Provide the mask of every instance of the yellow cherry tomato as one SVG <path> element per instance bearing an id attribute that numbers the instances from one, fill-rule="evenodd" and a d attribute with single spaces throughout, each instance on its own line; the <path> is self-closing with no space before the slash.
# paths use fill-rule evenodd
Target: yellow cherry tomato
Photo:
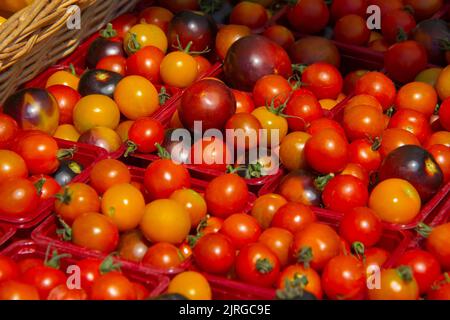
<path id="1" fill-rule="evenodd" d="M 160 68 L 160 74 L 162 81 L 166 84 L 174 87 L 183 88 L 190 86 L 197 78 L 198 70 L 197 61 L 193 57 L 186 53 L 181 51 L 177 51 L 168 54 L 161 63 Z"/>
<path id="2" fill-rule="evenodd" d="M 95 127 L 106 127 L 114 130 L 118 125 L 120 120 L 120 112 L 116 103 L 107 96 L 95 94 L 96 95 L 89 95 L 82 98 L 76 105 L 73 112 L 73 119 L 75 127 L 81 134 Z"/>
<path id="3" fill-rule="evenodd" d="M 174 192 L 170 197 L 170 199 L 174 200 L 180 204 L 186 209 L 190 216 L 191 222 L 192 227 L 195 228 L 201 221 L 201 220 L 205 218 L 207 213 L 207 207 L 206 203 L 204 199 L 200 194 L 195 191 L 191 189 L 181 189 Z"/>
<path id="4" fill-rule="evenodd" d="M 165 53 L 167 51 L 168 43 L 167 37 L 163 30 L 157 26 L 152 24 L 137 24 L 130 29 L 125 36 L 124 41 L 124 47 L 127 53 L 130 55 L 137 51 L 139 49 L 148 46 L 153 46 L 158 48 Z"/>
<path id="5" fill-rule="evenodd" d="M 73 125 L 68 124 L 65 124 L 58 126 L 53 136 L 60 139 L 75 142 L 77 142 L 80 136 L 80 134 Z"/>
<path id="6" fill-rule="evenodd" d="M 128 134 L 129 130 L 134 123 L 135 122 L 131 120 L 127 120 L 120 123 L 116 129 L 116 132 L 120 137 L 123 142 L 126 142 L 128 139 Z"/>
<path id="7" fill-rule="evenodd" d="M 48 79 L 46 84 L 46 88 L 47 88 L 54 85 L 63 85 L 68 86 L 74 89 L 74 90 L 78 90 L 79 78 L 79 77 L 68 71 L 61 70 L 63 71 L 58 71 L 51 75 Z"/>
<path id="8" fill-rule="evenodd" d="M 159 99 L 158 92 L 151 82 L 143 77 L 134 75 L 123 78 L 118 84 L 114 93 L 114 99 L 118 106 L 121 113 L 130 120 L 135 120 L 139 118 L 151 116 L 159 107 Z"/>
<path id="9" fill-rule="evenodd" d="M 283 117 L 271 111 L 266 107 L 259 107 L 251 113 L 257 118 L 260 123 L 262 128 L 267 130 L 266 138 L 267 146 L 273 148 L 279 145 L 283 138 L 287 135 L 288 129 L 288 124 L 287 120 Z M 278 138 L 276 138 L 276 133 L 278 133 Z M 261 136 L 264 137 L 263 133 Z"/>
<path id="10" fill-rule="evenodd" d="M 141 231 L 148 240 L 152 242 L 167 242 L 173 244 L 178 244 L 183 242 L 186 238 L 191 228 L 191 223 L 188 211 L 180 204 L 177 201 L 169 199 L 162 199 L 151 202 L 146 206 L 144 215 L 140 224 Z"/>
<path id="11" fill-rule="evenodd" d="M 289 170 L 295 170 L 304 168 L 306 165 L 306 161 L 304 153 L 304 148 L 306 143 L 311 137 L 311 135 L 307 133 L 298 131 L 299 132 L 293 132 L 287 135 L 282 141 L 280 147 L 280 159 L 283 165 Z"/>
<path id="12" fill-rule="evenodd" d="M 172 294 L 179 294 L 191 300 L 211 300 L 212 296 L 211 289 L 209 284 L 206 278 L 201 274 L 197 272 L 192 271 L 188 271 L 179 274 L 172 279 L 169 285 L 167 293 Z"/>
<path id="13" fill-rule="evenodd" d="M 444 68 L 440 68 L 434 67 L 436 68 L 429 68 L 422 71 L 416 76 L 415 81 L 420 82 L 428 83 L 434 87 L 436 84 L 438 78 L 443 69 Z"/>
<path id="14" fill-rule="evenodd" d="M 110 218 L 113 223 L 117 226 L 120 231 L 126 231 L 134 229 L 138 226 L 144 214 L 145 208 L 145 201 L 141 192 L 134 186 L 128 183 L 111 186 L 103 195 L 101 205 L 102 213 Z"/>
<path id="15" fill-rule="evenodd" d="M 369 199 L 369 207 L 375 211 L 382 221 L 399 224 L 411 222 L 421 210 L 421 199 L 416 189 L 408 181 L 400 179 L 388 179 L 379 183 L 373 190 Z"/>
<path id="16" fill-rule="evenodd" d="M 450 65 L 449 65 L 443 69 L 439 75 L 436 82 L 436 89 L 440 98 L 442 101 L 449 97 L 450 97 Z"/>

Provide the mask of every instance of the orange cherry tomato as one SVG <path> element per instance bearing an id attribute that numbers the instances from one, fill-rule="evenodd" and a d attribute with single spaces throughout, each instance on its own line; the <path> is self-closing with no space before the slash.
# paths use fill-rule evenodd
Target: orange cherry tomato
<path id="1" fill-rule="evenodd" d="M 282 196 L 273 193 L 269 193 L 261 196 L 256 199 L 254 203 L 251 211 L 251 215 L 256 218 L 263 229 L 267 229 L 270 226 L 273 216 L 277 211 L 282 206 L 287 203 L 287 200 Z"/>
<path id="2" fill-rule="evenodd" d="M 417 300 L 419 297 L 419 291 L 417 283 L 413 276 L 410 267 L 400 267 L 396 269 L 386 269 L 381 271 L 381 279 L 380 288 L 369 288 L 368 293 L 369 300 Z"/>
<path id="3" fill-rule="evenodd" d="M 0 150 L 0 181 L 4 181 L 8 178 L 26 178 L 28 175 L 28 170 L 25 162 L 23 158 L 18 154 L 12 151 L 8 150 Z"/>
<path id="4" fill-rule="evenodd" d="M 171 281 L 168 288 L 167 292 L 174 294 L 180 294 L 191 300 L 211 300 L 212 297 L 211 288 L 206 278 L 200 273 L 191 271 L 187 271 L 177 275 Z"/>
<path id="5" fill-rule="evenodd" d="M 108 96 L 94 94 L 96 95 L 89 95 L 82 98 L 76 105 L 73 112 L 73 117 L 74 125 L 78 132 L 82 134 L 95 127 L 106 127 L 114 130 L 118 125 L 120 120 L 120 112 L 116 103 Z"/>
<path id="6" fill-rule="evenodd" d="M 166 84 L 170 86 L 181 88 L 185 88 L 189 86 L 197 79 L 198 73 L 198 64 L 195 58 L 194 58 L 187 53 L 179 51 L 168 53 L 161 63 L 160 70 L 160 74 L 162 81 Z"/>
<path id="7" fill-rule="evenodd" d="M 425 83 L 419 82 L 412 82 L 403 86 L 398 92 L 396 98 L 395 104 L 397 108 L 402 109 L 411 109 L 420 112 L 425 115 L 429 117 L 433 114 L 438 100 L 437 94 L 434 88 L 430 85 Z"/>
<path id="8" fill-rule="evenodd" d="M 63 85 L 68 86 L 74 89 L 74 90 L 78 90 L 79 78 L 78 76 L 68 71 L 57 71 L 49 77 L 46 83 L 46 88 L 50 87 L 54 85 Z"/>
<path id="9" fill-rule="evenodd" d="M 287 265 L 290 259 L 289 252 L 290 247 L 293 241 L 293 235 L 288 231 L 284 229 L 278 228 L 272 228 L 272 227 L 265 230 L 259 237 L 258 241 L 266 245 L 278 258 L 282 267 Z"/>
<path id="10" fill-rule="evenodd" d="M 183 206 L 189 214 L 191 220 L 191 224 L 193 228 L 197 227 L 200 222 L 206 217 L 207 212 L 207 208 L 206 203 L 203 197 L 197 192 L 191 189 L 182 189 L 174 191 L 170 197 L 170 199 L 174 200 Z"/>

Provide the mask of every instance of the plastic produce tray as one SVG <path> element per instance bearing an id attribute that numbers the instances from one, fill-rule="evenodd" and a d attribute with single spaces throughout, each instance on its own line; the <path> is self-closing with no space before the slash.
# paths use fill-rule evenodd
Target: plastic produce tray
<path id="1" fill-rule="evenodd" d="M 4 224 L 0 223 L 0 248 L 6 243 L 14 236 L 16 232 L 16 228 L 13 226 L 8 224 Z"/>
<path id="2" fill-rule="evenodd" d="M 72 180 L 72 182 L 82 182 L 87 179 L 92 168 L 97 162 L 107 157 L 107 153 L 103 149 L 90 145 L 82 143 L 76 143 L 58 139 L 56 139 L 59 149 L 66 149 L 75 148 L 75 152 L 72 159 L 83 166 L 83 171 Z M 46 200 L 40 201 L 36 210 L 21 216 L 14 216 L 0 215 L 0 222 L 6 222 L 12 224 L 19 229 L 27 229 L 37 225 L 49 215 L 49 210 L 53 205 L 55 199 L 51 198 Z"/>
<path id="3" fill-rule="evenodd" d="M 108 255 L 97 251 L 82 248 L 70 242 L 63 241 L 59 239 L 56 233 L 57 227 L 57 219 L 53 213 L 53 206 L 47 209 L 47 215 L 52 215 L 33 231 L 31 236 L 38 244 L 46 246 L 50 244 L 56 248 L 61 249 L 68 253 L 73 254 L 83 253 L 87 256 L 102 258 L 106 257 Z M 119 258 L 116 260 L 120 262 L 124 265 L 144 272 L 150 272 L 168 275 L 174 275 L 186 270 L 190 266 L 191 262 L 189 258 L 177 268 L 175 268 L 168 270 L 161 270 L 148 266 L 142 264 Z M 145 169 L 130 167 L 133 181 L 142 183 L 144 178 Z M 198 192 L 203 193 L 208 183 L 193 178 L 191 181 L 192 188 Z M 248 205 L 245 211 L 250 211 L 253 203 L 256 198 L 255 194 L 249 193 L 249 200 Z M 84 181 L 88 182 L 89 178 Z"/>
<path id="4" fill-rule="evenodd" d="M 143 273 L 131 267 L 123 265 L 121 269 L 124 275 L 128 277 L 132 281 L 142 284 L 150 291 L 150 297 L 154 297 L 164 293 L 167 289 L 169 281 L 169 278 L 156 274 L 148 273 Z M 0 255 L 8 256 L 17 261 L 22 259 L 31 258 L 37 258 L 41 259 L 45 258 L 46 247 L 41 246 L 32 240 L 23 240 L 14 243 L 2 251 L 1 250 Z M 81 251 L 78 252 L 70 252 L 71 258 L 62 258 L 61 270 L 64 271 L 69 265 L 74 264 L 78 261 L 88 257 Z M 70 253 L 65 250 L 56 248 L 60 253 Z"/>

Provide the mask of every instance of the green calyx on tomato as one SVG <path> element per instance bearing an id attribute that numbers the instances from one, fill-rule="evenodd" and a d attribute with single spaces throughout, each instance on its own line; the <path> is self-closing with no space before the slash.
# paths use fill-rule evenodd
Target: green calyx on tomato
<path id="1" fill-rule="evenodd" d="M 76 151 L 77 150 L 75 146 L 74 148 L 64 149 L 59 149 L 56 156 L 58 160 L 64 160 L 73 158 L 74 154 Z"/>
<path id="2" fill-rule="evenodd" d="M 298 300 L 317 299 L 312 294 L 304 290 L 307 285 L 308 285 L 309 281 L 305 275 L 300 276 L 296 273 L 293 280 L 285 279 L 285 285 L 283 290 L 276 290 L 276 298 L 280 300 Z"/>
<path id="3" fill-rule="evenodd" d="M 69 258 L 72 256 L 69 254 L 58 254 L 57 250 L 56 249 L 52 251 L 51 258 L 50 255 L 50 250 L 51 246 L 50 244 L 47 248 L 44 261 L 44 265 L 55 269 L 60 269 L 60 260 L 63 258 Z"/>
<path id="4" fill-rule="evenodd" d="M 68 224 L 62 219 L 59 216 L 58 218 L 59 222 L 61 225 L 63 227 L 56 230 L 56 234 L 64 241 L 71 241 L 72 239 L 72 230 Z"/>
<path id="5" fill-rule="evenodd" d="M 428 238 L 430 235 L 433 229 L 432 227 L 422 222 L 420 222 L 415 229 L 416 232 L 420 235 L 425 238 Z"/>
<path id="6" fill-rule="evenodd" d="M 223 0 L 199 0 L 199 6 L 202 12 L 209 14 L 212 14 L 218 11 L 222 8 L 225 3 L 225 1 Z"/>
<path id="7" fill-rule="evenodd" d="M 101 30 L 100 32 L 100 36 L 106 39 L 112 38 L 117 36 L 117 31 L 114 29 L 112 24 L 110 23 L 108 23 L 105 29 Z"/>
<path id="8" fill-rule="evenodd" d="M 365 247 L 364 244 L 358 241 L 354 242 L 351 247 L 352 251 L 359 260 L 363 260 L 362 261 L 364 265 L 366 261 L 365 251 Z"/>
<path id="9" fill-rule="evenodd" d="M 171 96 L 167 91 L 165 87 L 163 86 L 160 91 L 159 96 L 159 103 L 160 105 L 164 105 L 171 97 Z"/>
<path id="10" fill-rule="evenodd" d="M 178 33 L 177 36 L 176 34 L 177 44 L 172 45 L 173 48 L 177 50 L 187 54 L 196 56 L 197 55 L 201 55 L 209 52 L 212 50 L 208 47 L 207 47 L 202 51 L 191 51 L 191 48 L 193 44 L 193 41 L 189 41 L 185 48 L 183 48 Z"/>
<path id="11" fill-rule="evenodd" d="M 268 259 L 264 258 L 265 259 L 258 259 L 256 262 L 256 269 L 259 273 L 264 274 L 270 273 L 273 269 L 273 265 L 272 264 Z"/>
<path id="12" fill-rule="evenodd" d="M 412 270 L 410 266 L 400 266 L 396 268 L 396 272 L 401 279 L 405 282 L 408 283 L 412 281 L 414 279 L 413 276 Z"/>
<path id="13" fill-rule="evenodd" d="M 155 145 L 157 149 L 157 153 L 160 158 L 163 159 L 171 159 L 171 155 L 170 154 L 167 150 L 158 143 L 155 144 Z"/>
<path id="14" fill-rule="evenodd" d="M 192 248 L 194 248 L 196 244 L 203 235 L 203 231 L 208 225 L 208 221 L 209 217 L 207 216 L 201 220 L 197 226 L 195 235 L 188 235 L 187 239 L 186 240 L 188 245 Z"/>
<path id="15" fill-rule="evenodd" d="M 262 177 L 262 169 L 263 167 L 261 163 L 257 162 L 256 164 L 242 165 L 237 166 L 235 167 L 231 165 L 227 165 L 227 173 L 235 173 L 244 172 L 245 174 L 245 178 L 247 179 L 258 178 Z"/>
<path id="16" fill-rule="evenodd" d="M 317 177 L 314 181 L 314 184 L 318 190 L 323 191 L 325 187 L 331 179 L 332 179 L 336 176 L 332 173 L 329 174 Z"/>
<path id="17" fill-rule="evenodd" d="M 141 49 L 142 47 L 139 43 L 137 39 L 137 35 L 135 33 L 131 33 L 131 35 L 130 39 L 127 44 L 127 47 L 128 51 L 132 53 L 132 54 L 135 53 Z"/>
<path id="18" fill-rule="evenodd" d="M 312 248 L 308 246 L 309 247 L 302 247 L 296 256 L 298 262 L 303 264 L 306 269 L 307 269 L 311 266 L 310 265 L 311 260 L 312 262 L 313 256 Z"/>
<path id="19" fill-rule="evenodd" d="M 46 178 L 42 178 L 40 179 L 36 182 L 34 184 L 35 188 L 36 188 L 38 196 L 39 195 L 41 195 L 42 191 L 42 189 L 44 185 L 46 182 Z"/>
<path id="20" fill-rule="evenodd" d="M 102 262 L 99 267 L 100 274 L 105 274 L 110 272 L 115 271 L 121 272 L 121 263 L 119 262 L 115 262 L 113 257 L 117 254 L 115 253 L 108 255 Z"/>

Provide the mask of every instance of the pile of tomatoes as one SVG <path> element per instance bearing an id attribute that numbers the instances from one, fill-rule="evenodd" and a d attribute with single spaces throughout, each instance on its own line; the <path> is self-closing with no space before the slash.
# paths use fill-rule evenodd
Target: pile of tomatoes
<path id="1" fill-rule="evenodd" d="M 118 259 L 152 272 L 173 276 L 163 299 L 215 299 L 215 287 L 207 281 L 212 276 L 265 288 L 277 299 L 449 299 L 450 235 L 448 222 L 431 228 L 421 222 L 434 218 L 430 209 L 447 201 L 450 176 L 450 70 L 447 46 L 425 47 L 421 39 L 449 33 L 438 21 L 428 19 L 443 8 L 443 1 L 430 1 L 426 7 L 419 1 L 378 1 L 341 0 L 328 5 L 322 0 L 296 1 L 272 18 L 272 11 L 280 7 L 273 1 L 240 1 L 235 5 L 210 7 L 206 2 L 188 1 L 160 1 L 160 5 L 118 17 L 86 45 L 85 59 L 73 68 L 52 73 L 43 88 L 24 88 L 7 99 L 0 115 L 0 199 L 0 215 L 17 216 L 36 211 L 40 199 L 54 199 L 53 213 L 57 220 L 57 232 L 46 236 L 60 250 L 84 250 L 103 256 L 116 254 Z M 32 263 L 40 268 L 27 269 L 30 263 L 0 257 L 0 298 L 83 299 L 147 299 L 149 291 L 126 278 L 112 264 L 110 272 L 103 272 L 102 260 L 87 258 L 87 283 L 75 291 L 63 287 L 67 277 L 55 268 L 56 255 Z M 333 22 L 333 38 L 339 42 L 385 49 L 384 70 L 367 70 L 352 65 L 352 58 L 342 57 L 333 41 L 316 35 Z M 73 150 L 59 150 L 55 138 L 92 144 L 105 149 L 111 157 L 96 162 L 81 181 L 70 182 L 82 169 L 70 159 Z M 382 7 L 382 35 L 368 30 L 364 19 L 368 3 Z M 398 230 L 415 228 L 426 240 L 419 246 L 406 250 L 411 233 Z M 262 189 L 249 188 L 249 178 L 275 175 Z M 172 133 L 182 127 L 193 140 L 187 145 L 173 140 Z M 244 132 L 245 139 L 206 135 L 215 131 Z M 159 155 L 143 168 L 134 167 L 140 154 Z M 197 180 L 193 168 L 207 169 L 215 174 L 207 181 Z M 395 43 L 397 32 L 411 39 Z M 29 270 L 37 270 L 53 280 L 39 282 L 44 277 Z M 202 156 L 192 164 L 198 146 Z M 403 10 L 404 4 L 414 8 L 414 14 Z M 259 151 L 256 161 L 249 161 L 254 150 Z M 211 68 L 217 61 L 223 68 Z M 440 64 L 428 69 L 428 62 Z"/>

